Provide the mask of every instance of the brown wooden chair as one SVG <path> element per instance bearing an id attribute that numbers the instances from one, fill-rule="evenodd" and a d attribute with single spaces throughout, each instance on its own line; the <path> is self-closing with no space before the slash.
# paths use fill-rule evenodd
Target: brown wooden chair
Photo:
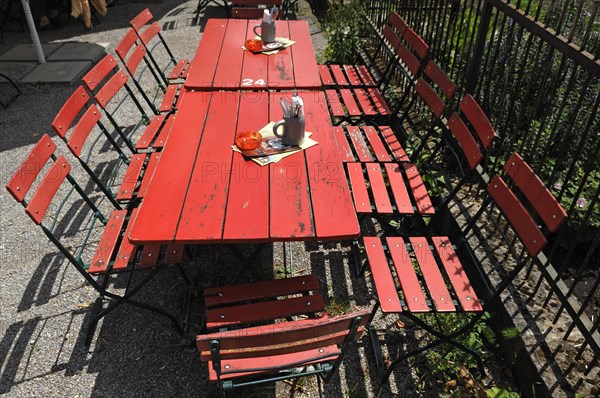
<path id="1" fill-rule="evenodd" d="M 341 316 L 331 317 L 324 313 L 324 303 L 320 294 L 313 292 L 320 288 L 315 276 L 310 275 L 224 287 L 207 289 L 204 295 L 207 308 L 207 328 L 222 328 L 219 332 L 199 334 L 196 339 L 201 360 L 208 363 L 209 380 L 217 383 L 223 393 L 234 388 L 249 386 L 275 381 L 314 375 L 318 377 L 320 394 L 320 382 L 322 378 L 326 383 L 335 373 L 342 361 L 350 343 L 360 337 L 366 324 L 369 310 L 362 310 Z M 233 326 L 234 330 L 222 330 Z M 303 317 L 294 319 L 298 314 Z"/>

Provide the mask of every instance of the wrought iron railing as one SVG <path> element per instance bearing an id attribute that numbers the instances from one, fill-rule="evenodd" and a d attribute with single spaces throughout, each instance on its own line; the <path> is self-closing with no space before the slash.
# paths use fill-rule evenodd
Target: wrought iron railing
<path id="1" fill-rule="evenodd" d="M 588 367 L 597 366 L 600 355 L 600 215 L 600 93 L 600 1 L 566 0 L 374 0 L 366 2 L 367 14 L 376 27 L 382 28 L 390 12 L 396 10 L 431 47 L 431 57 L 445 70 L 458 86 L 456 102 L 467 92 L 474 95 L 489 116 L 501 137 L 491 154 L 486 170 L 489 175 L 498 172 L 510 153 L 518 151 L 534 169 L 568 212 L 569 220 L 545 251 L 548 272 L 544 277 L 551 286 L 546 302 L 552 297 L 560 301 L 555 317 L 569 316 L 573 325 L 562 333 L 562 340 L 568 340 L 574 331 L 584 336 L 584 341 L 578 349 L 576 360 L 587 350 L 594 352 Z"/>

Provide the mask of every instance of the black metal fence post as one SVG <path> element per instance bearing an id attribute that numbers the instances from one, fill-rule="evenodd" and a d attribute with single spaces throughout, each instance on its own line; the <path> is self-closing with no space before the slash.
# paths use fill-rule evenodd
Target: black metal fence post
<path id="1" fill-rule="evenodd" d="M 465 86 L 466 93 L 474 93 L 475 88 L 478 83 L 481 63 L 483 55 L 492 14 L 493 7 L 489 0 L 485 0 L 484 4 L 482 8 L 482 15 L 474 48 L 474 54 L 471 63 L 468 67 L 468 74 Z"/>

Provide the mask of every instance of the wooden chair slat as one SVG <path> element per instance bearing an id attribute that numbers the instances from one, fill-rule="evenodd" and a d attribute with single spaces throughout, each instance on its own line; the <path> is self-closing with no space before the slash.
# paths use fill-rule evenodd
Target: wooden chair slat
<path id="1" fill-rule="evenodd" d="M 394 156 L 394 160 L 402 162 L 408 162 L 409 158 L 391 127 L 387 126 L 380 126 L 379 128 L 384 139 L 387 145 Z"/>
<path id="2" fill-rule="evenodd" d="M 247 323 L 274 320 L 282 318 L 310 313 L 322 312 L 326 309 L 322 296 L 318 294 L 308 296 L 296 297 L 279 300 L 274 300 L 237 306 L 209 309 L 206 312 L 207 319 L 206 324 L 207 328 L 210 329 L 242 324 Z"/>
<path id="3" fill-rule="evenodd" d="M 354 93 L 362 111 L 364 115 L 371 116 L 377 113 L 368 96 L 366 91 L 363 89 L 354 89 Z"/>
<path id="4" fill-rule="evenodd" d="M 396 50 L 400 44 L 401 43 L 401 39 L 399 35 L 391 28 L 389 26 L 385 26 L 382 31 L 383 37 L 388 41 L 389 45 L 392 50 Z"/>
<path id="5" fill-rule="evenodd" d="M 360 86 L 362 83 L 359 76 L 357 71 L 353 65 L 343 65 L 343 68 L 345 72 L 348 79 L 347 79 L 352 86 Z"/>
<path id="6" fill-rule="evenodd" d="M 494 176 L 488 185 L 487 190 L 489 194 L 512 226 L 521 239 L 531 256 L 536 256 L 545 247 L 547 240 L 529 213 L 515 195 L 508 187 L 502 178 L 498 176 Z"/>
<path id="7" fill-rule="evenodd" d="M 146 8 L 130 21 L 130 25 L 136 30 L 140 29 L 150 21 L 154 18 L 152 14 L 148 8 Z"/>
<path id="8" fill-rule="evenodd" d="M 160 112 L 169 112 L 174 108 L 175 100 L 176 94 L 177 96 L 178 86 L 176 85 L 168 85 L 165 93 L 161 102 L 159 109 Z"/>
<path id="9" fill-rule="evenodd" d="M 117 210 L 112 212 L 106 225 L 99 243 L 89 267 L 88 271 L 90 274 L 105 273 L 109 268 L 111 259 L 117 248 L 118 241 L 121 236 L 121 231 L 125 222 L 127 211 L 125 210 Z"/>
<path id="10" fill-rule="evenodd" d="M 113 75 L 101 89 L 97 92 L 95 96 L 96 100 L 100 106 L 104 109 L 106 109 L 106 106 L 111 99 L 118 93 L 123 86 L 127 83 L 128 79 L 127 75 L 121 70 Z"/>
<path id="11" fill-rule="evenodd" d="M 347 130 L 353 146 L 360 162 L 371 162 L 374 160 L 371 155 L 370 151 L 366 142 L 358 126 L 348 126 Z"/>
<path id="12" fill-rule="evenodd" d="M 333 128 L 336 139 L 341 157 L 343 162 L 351 162 L 355 160 L 343 127 L 339 126 L 334 126 Z"/>
<path id="13" fill-rule="evenodd" d="M 41 181 L 26 208 L 26 212 L 35 223 L 40 225 L 49 205 L 57 191 L 71 169 L 70 165 L 62 154 L 51 167 Z"/>
<path id="14" fill-rule="evenodd" d="M 157 165 L 160 158 L 160 153 L 151 153 L 148 162 L 145 169 L 137 195 L 137 199 L 142 199 L 145 195 L 147 191 L 148 187 Z"/>
<path id="15" fill-rule="evenodd" d="M 335 80 L 335 83 L 340 86 L 348 86 L 349 84 L 348 80 L 346 78 L 340 65 L 335 64 L 331 65 L 330 64 L 331 72 Z"/>
<path id="16" fill-rule="evenodd" d="M 366 183 L 363 173 L 362 166 L 360 163 L 347 163 L 348 174 L 356 211 L 358 214 L 371 213 L 372 211 Z"/>
<path id="17" fill-rule="evenodd" d="M 442 116 L 445 109 L 445 104 L 444 102 L 427 82 L 423 78 L 419 78 L 415 86 L 416 91 L 429 107 L 435 116 L 439 118 Z"/>
<path id="18" fill-rule="evenodd" d="M 322 84 L 327 86 L 335 84 L 332 76 L 329 70 L 328 65 L 324 64 L 319 64 L 321 65 L 318 65 L 319 72 L 321 79 Z"/>
<path id="19" fill-rule="evenodd" d="M 392 113 L 384 98 L 379 89 L 375 88 L 367 88 L 367 91 L 379 114 L 382 115 L 391 115 Z"/>
<path id="20" fill-rule="evenodd" d="M 462 120 L 457 113 L 453 113 L 448 120 L 447 124 L 450 131 L 460 146 L 468 163 L 471 170 L 474 170 L 476 166 L 480 163 L 483 158 L 483 155 L 475 139 L 466 125 Z"/>
<path id="21" fill-rule="evenodd" d="M 426 58 L 429 52 L 429 47 L 425 41 L 411 28 L 407 27 L 404 32 L 403 38 L 416 53 L 420 58 L 422 60 Z"/>
<path id="22" fill-rule="evenodd" d="M 167 79 L 172 80 L 174 80 L 182 78 L 184 69 L 186 68 L 189 62 L 189 60 L 185 59 L 180 59 L 167 77 Z"/>
<path id="23" fill-rule="evenodd" d="M 136 144 L 135 149 L 148 149 L 151 145 L 151 144 L 162 125 L 165 119 L 166 115 L 155 115 L 150 122 L 144 131 Z"/>
<path id="24" fill-rule="evenodd" d="M 386 258 L 380 238 L 376 237 L 364 237 L 364 244 L 366 253 L 377 294 L 381 308 L 384 313 L 402 312 L 403 310 L 398 294 L 396 286 L 390 270 L 389 264 Z"/>
<path id="25" fill-rule="evenodd" d="M 153 38 L 157 36 L 160 31 L 160 25 L 155 20 L 154 22 L 144 29 L 144 30 L 139 36 L 142 42 L 143 42 L 147 47 Z"/>
<path id="26" fill-rule="evenodd" d="M 278 369 L 284 369 L 288 368 L 290 363 L 299 362 L 304 366 L 313 365 L 318 363 L 329 362 L 336 359 L 340 352 L 337 346 L 332 346 L 324 347 L 317 349 L 274 356 L 256 357 L 232 360 L 232 359 L 222 361 L 221 366 L 226 368 L 221 375 L 221 380 L 224 380 L 258 374 L 267 372 L 267 371 L 253 371 L 240 372 L 240 370 L 248 369 L 269 368 L 268 372 L 272 373 Z M 213 381 L 217 379 L 216 373 L 213 368 L 212 363 L 209 363 L 209 379 Z"/>
<path id="27" fill-rule="evenodd" d="M 405 163 L 404 165 L 406 176 L 414 198 L 415 198 L 417 209 L 420 214 L 434 214 L 435 210 L 432 204 L 426 188 L 415 164 Z"/>
<path id="28" fill-rule="evenodd" d="M 513 181 L 514 181 L 538 214 L 548 229 L 553 233 L 557 232 L 560 227 L 567 218 L 567 213 L 537 175 L 523 159 L 518 153 L 513 153 L 505 163 L 504 169 Z"/>
<path id="29" fill-rule="evenodd" d="M 383 177 L 381 166 L 377 163 L 368 163 L 365 165 L 371 190 L 373 195 L 375 208 L 379 214 L 391 214 L 393 211 L 391 202 L 387 191 L 386 184 Z"/>
<path id="30" fill-rule="evenodd" d="M 405 65 L 408 70 L 413 76 L 413 79 L 419 73 L 420 67 L 420 62 L 414 54 L 412 54 L 409 49 L 400 42 L 395 49 L 396 54 L 401 61 Z"/>
<path id="31" fill-rule="evenodd" d="M 487 116 L 476 101 L 470 94 L 466 94 L 459 106 L 460 111 L 464 114 L 469 122 L 473 127 L 483 145 L 484 149 L 488 149 L 494 139 L 499 138 L 499 136 L 493 127 Z"/>
<path id="32" fill-rule="evenodd" d="M 363 84 L 367 86 L 374 86 L 377 85 L 368 69 L 365 65 L 355 65 L 358 74 L 362 80 Z"/>
<path id="33" fill-rule="evenodd" d="M 137 185 L 140 179 L 140 177 L 146 158 L 146 154 L 134 154 L 131 158 L 116 197 L 117 200 L 130 200 L 132 199 Z"/>
<path id="34" fill-rule="evenodd" d="M 398 213 L 403 214 L 413 214 L 415 213 L 401 168 L 398 164 L 387 163 L 385 164 L 386 174 L 388 178 Z"/>
<path id="35" fill-rule="evenodd" d="M 440 259 L 460 304 L 464 311 L 483 311 L 483 308 L 459 259 L 448 237 L 442 236 L 435 236 L 431 238 L 435 249 Z"/>
<path id="36" fill-rule="evenodd" d="M 350 89 L 341 89 L 339 91 L 346 109 L 347 113 L 352 116 L 360 116 L 361 113 L 357 104 L 354 98 Z"/>
<path id="37" fill-rule="evenodd" d="M 93 67 L 82 79 L 87 88 L 91 91 L 94 91 L 103 80 L 113 71 L 118 68 L 118 64 L 112 55 L 108 54 Z"/>
<path id="38" fill-rule="evenodd" d="M 90 97 L 82 86 L 78 86 L 74 93 L 69 97 L 59 112 L 58 112 L 51 125 L 54 130 L 60 137 L 64 139 L 69 129 L 77 116 L 88 102 Z"/>
<path id="39" fill-rule="evenodd" d="M 405 303 L 409 311 L 417 313 L 422 312 L 430 312 L 430 308 L 427 303 L 425 295 L 422 289 L 421 284 L 415 272 L 415 269 L 403 238 L 399 237 L 387 237 L 386 242 L 392 259 L 395 272 L 403 294 Z"/>
<path id="40" fill-rule="evenodd" d="M 425 75 L 434 82 L 436 86 L 438 86 L 446 98 L 452 98 L 456 90 L 456 85 L 440 67 L 434 62 L 430 60 L 427 64 L 424 70 Z"/>
<path id="41" fill-rule="evenodd" d="M 264 10 L 260 8 L 240 7 L 232 7 L 231 10 L 233 18 L 244 19 L 259 19 L 263 17 Z"/>
<path id="42" fill-rule="evenodd" d="M 306 275 L 291 278 L 270 280 L 244 284 L 244 288 L 240 289 L 239 285 L 210 288 L 205 289 L 204 295 L 205 305 L 210 308 L 215 306 L 269 298 L 270 299 L 285 295 L 299 294 L 319 289 L 319 282 L 315 275 Z"/>
<path id="43" fill-rule="evenodd" d="M 127 71 L 133 76 L 136 72 L 139 65 L 142 60 L 147 55 L 147 51 L 142 45 L 138 45 L 124 64 Z"/>
<path id="44" fill-rule="evenodd" d="M 339 117 L 343 117 L 345 114 L 344 110 L 340 101 L 336 90 L 329 89 L 331 90 L 325 90 L 326 97 L 333 116 Z"/>
<path id="45" fill-rule="evenodd" d="M 27 193 L 35 180 L 56 149 L 56 146 L 50 138 L 48 134 L 44 134 L 38 142 L 33 148 L 26 160 L 22 163 L 6 186 L 9 192 L 19 203 L 23 202 Z"/>
<path id="46" fill-rule="evenodd" d="M 364 133 L 368 140 L 370 147 L 371 147 L 377 161 L 383 162 L 387 162 L 392 160 L 389 155 L 381 138 L 379 133 L 374 127 L 370 126 L 363 126 L 362 129 Z"/>
<path id="47" fill-rule="evenodd" d="M 87 110 L 76 125 L 67 142 L 67 146 L 73 154 L 74 156 L 79 157 L 87 139 L 101 117 L 101 113 L 94 103 Z"/>
<path id="48" fill-rule="evenodd" d="M 128 238 L 131 227 L 137 215 L 138 209 L 136 208 L 132 210 L 127 226 L 123 235 L 123 239 L 120 245 L 119 244 L 119 249 L 112 267 L 113 270 L 123 270 L 127 268 L 128 264 L 132 263 L 135 259 L 134 253 L 138 250 L 139 246 L 132 245 Z"/>
<path id="49" fill-rule="evenodd" d="M 421 272 L 429 293 L 430 298 L 436 310 L 442 312 L 451 312 L 457 310 L 452 301 L 452 298 L 446 286 L 446 283 L 442 275 L 427 241 L 425 237 L 410 237 L 412 248 L 418 262 Z"/>
<path id="50" fill-rule="evenodd" d="M 122 62 L 126 59 L 129 52 L 134 46 L 137 39 L 137 35 L 134 29 L 130 28 L 120 41 L 115 48 L 115 52 Z"/>
<path id="51" fill-rule="evenodd" d="M 402 36 L 408 26 L 404 19 L 396 12 L 392 12 L 388 18 L 388 23 L 397 30 L 398 34 Z"/>
<path id="52" fill-rule="evenodd" d="M 155 149 L 159 149 L 163 148 L 165 144 L 172 129 L 175 119 L 175 115 L 169 113 L 165 122 L 158 136 L 151 145 Z"/>

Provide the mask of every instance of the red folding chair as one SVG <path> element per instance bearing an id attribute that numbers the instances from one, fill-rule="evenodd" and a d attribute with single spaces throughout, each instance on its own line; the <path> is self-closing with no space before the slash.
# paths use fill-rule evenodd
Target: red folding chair
<path id="1" fill-rule="evenodd" d="M 184 325 L 174 316 L 162 309 L 135 299 L 134 295 L 138 292 L 167 264 L 177 264 L 185 280 L 189 285 L 189 280 L 180 265 L 184 255 L 184 247 L 180 245 L 171 245 L 164 247 L 159 245 L 133 246 L 127 239 L 131 220 L 135 218 L 136 210 L 125 210 L 116 205 L 108 214 L 89 196 L 70 174 L 71 167 L 65 157 L 55 155 L 56 146 L 46 133 L 40 140 L 7 184 L 7 189 L 16 200 L 23 205 L 27 214 L 43 231 L 50 240 L 99 295 L 92 309 L 91 318 L 85 340 L 85 345 L 89 346 L 99 320 L 123 304 L 150 311 L 168 318 L 173 324 L 178 333 L 183 336 L 185 332 Z M 110 277 L 118 272 L 130 272 L 125 294 L 116 293 L 109 288 Z M 131 285 L 133 273 L 147 268 L 152 268 L 138 284 Z M 77 223 L 77 235 L 73 237 L 71 232 L 66 233 L 66 229 L 73 223 Z M 68 244 L 61 242 L 65 235 L 69 237 Z M 47 169 L 46 173 L 40 181 L 39 174 Z M 92 240 L 97 236 L 101 237 L 96 241 Z"/>
<path id="2" fill-rule="evenodd" d="M 279 15 L 283 15 L 282 5 L 284 0 L 232 0 L 232 3 L 230 11 L 230 17 L 240 19 L 261 19 L 265 9 L 269 9 L 276 5 L 281 10 Z"/>
<path id="3" fill-rule="evenodd" d="M 183 82 L 187 76 L 187 68 L 190 61 L 186 59 L 176 60 L 172 52 L 161 33 L 161 29 L 159 24 L 154 18 L 151 12 L 146 8 L 130 21 L 130 24 L 146 49 L 151 62 L 155 69 L 160 75 L 165 86 L 175 82 Z"/>
<path id="4" fill-rule="evenodd" d="M 161 148 L 166 138 L 166 134 L 170 131 L 170 127 L 165 128 L 159 135 L 155 131 L 162 122 L 164 115 L 154 117 L 134 149 L 125 149 L 119 142 L 128 143 L 127 137 L 121 136 L 113 137 L 104 124 L 102 113 L 95 103 L 91 102 L 89 96 L 83 87 L 79 86 L 59 111 L 51 125 L 59 137 L 64 140 L 72 154 L 77 158 L 84 169 L 113 203 L 122 202 L 138 201 L 142 199 L 144 195 L 159 158 L 160 153 L 139 153 L 138 149 L 149 147 L 143 143 L 151 137 L 157 137 L 153 142 L 154 148 Z M 121 172 L 122 166 L 126 166 L 126 170 Z M 105 156 L 112 152 L 115 156 Z"/>
<path id="5" fill-rule="evenodd" d="M 321 394 L 321 379 L 326 382 L 333 376 L 342 361 L 350 343 L 360 337 L 366 324 L 369 311 L 363 310 L 332 318 L 323 313 L 324 305 L 321 295 L 313 292 L 320 288 L 315 275 L 304 276 L 209 289 L 205 293 L 207 327 L 222 329 L 218 332 L 199 334 L 196 339 L 201 360 L 208 363 L 209 380 L 218 384 L 223 394 L 228 390 L 281 380 L 317 375 Z M 321 313 L 321 317 L 315 317 L 317 313 Z M 299 318 L 292 318 L 298 315 L 304 315 Z"/>
<path id="6" fill-rule="evenodd" d="M 137 88 L 142 95 L 147 104 L 151 107 L 155 114 L 166 113 L 173 111 L 177 102 L 178 95 L 182 88 L 181 84 L 171 84 L 165 85 L 160 73 L 153 66 L 146 49 L 142 44 L 138 42 L 138 36 L 132 27 L 115 48 L 115 52 L 125 67 Z M 151 99 L 144 88 L 156 86 Z M 157 108 L 156 102 L 160 102 Z M 145 77 L 150 75 L 151 79 Z"/>
<path id="7" fill-rule="evenodd" d="M 384 367 L 380 344 L 375 328 L 371 322 L 370 330 L 381 380 L 385 383 L 398 363 L 443 343 L 449 343 L 476 358 L 480 372 L 484 375 L 483 361 L 479 353 L 457 340 L 461 336 L 471 331 L 482 315 L 496 304 L 499 297 L 529 261 L 535 262 L 547 243 L 546 234 L 556 233 L 568 216 L 562 207 L 531 169 L 518 154 L 513 154 L 507 161 L 504 167 L 513 189 L 499 175 L 492 178 L 487 187 L 488 196 L 479 212 L 462 232 L 463 238 L 454 241 L 459 247 L 453 245 L 453 239 L 431 232 L 427 236 L 395 237 L 365 237 L 363 241 L 366 256 L 361 275 L 369 265 L 376 294 L 376 302 L 372 310 L 371 321 L 379 310 L 385 314 L 398 314 L 406 317 L 433 336 L 433 341 L 399 356 Z M 515 250 L 515 240 L 504 233 L 503 228 L 496 224 L 495 229 L 500 235 L 517 264 L 504 270 L 504 264 L 498 264 L 500 280 L 496 285 L 491 283 L 485 270 L 470 249 L 468 235 L 483 212 L 491 202 L 498 207 L 499 213 L 512 228 L 523 248 L 523 253 L 518 254 Z M 440 329 L 436 316 L 443 314 L 473 314 L 471 318 L 460 329 L 447 333 Z M 514 190 L 518 191 L 527 204 L 516 197 Z M 543 228 L 538 225 L 538 219 L 543 223 Z M 490 217 L 491 222 L 496 223 L 495 217 Z M 432 315 L 429 319 L 423 315 Z M 488 229 L 485 225 L 481 230 Z"/>

